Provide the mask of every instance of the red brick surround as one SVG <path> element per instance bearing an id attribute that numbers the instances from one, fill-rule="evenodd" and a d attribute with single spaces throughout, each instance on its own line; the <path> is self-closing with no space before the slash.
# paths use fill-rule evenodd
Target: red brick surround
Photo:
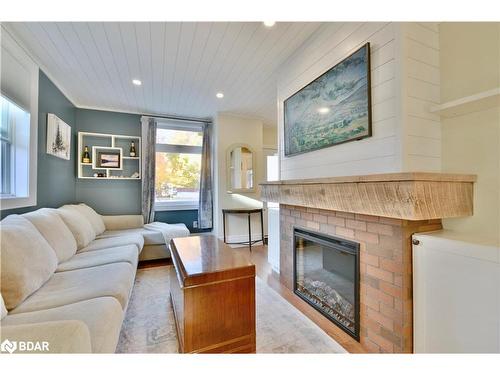
<path id="1" fill-rule="evenodd" d="M 411 221 L 312 208 L 286 205 L 280 205 L 281 238 L 280 275 L 282 284 L 293 291 L 293 227 L 300 227 L 323 233 L 353 240 L 360 243 L 360 343 L 367 352 L 411 353 L 413 349 L 412 316 L 412 254 L 411 237 L 412 233 L 441 229 L 441 219 Z"/>

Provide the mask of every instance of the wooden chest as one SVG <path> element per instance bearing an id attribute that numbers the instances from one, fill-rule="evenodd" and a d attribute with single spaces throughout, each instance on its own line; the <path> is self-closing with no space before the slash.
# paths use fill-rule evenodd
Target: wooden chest
<path id="1" fill-rule="evenodd" d="M 174 266 L 170 271 L 170 282 L 171 296 L 179 342 L 180 353 L 255 353 L 256 348 L 255 319 L 255 266 L 251 264 L 245 250 L 231 248 L 213 236 L 193 236 L 171 240 L 170 247 Z"/>

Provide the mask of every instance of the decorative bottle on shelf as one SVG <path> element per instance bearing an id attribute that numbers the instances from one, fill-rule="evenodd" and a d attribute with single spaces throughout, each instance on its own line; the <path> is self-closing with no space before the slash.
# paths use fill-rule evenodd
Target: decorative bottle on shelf
<path id="1" fill-rule="evenodd" d="M 130 147 L 130 157 L 136 157 L 136 151 L 134 142 L 132 140 Z"/>
<path id="2" fill-rule="evenodd" d="M 89 153 L 88 146 L 85 146 L 82 158 L 82 163 L 88 164 L 91 163 L 90 155 Z"/>

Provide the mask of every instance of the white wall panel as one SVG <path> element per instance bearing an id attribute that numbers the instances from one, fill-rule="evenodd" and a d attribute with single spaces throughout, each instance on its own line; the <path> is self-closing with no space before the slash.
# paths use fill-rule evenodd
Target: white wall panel
<path id="1" fill-rule="evenodd" d="M 283 146 L 283 101 L 302 87 L 310 82 L 368 41 L 371 45 L 372 95 L 372 103 L 373 137 L 291 157 L 285 157 L 281 148 L 281 179 L 293 179 L 384 172 L 394 172 L 397 165 L 396 158 L 396 128 L 397 124 L 395 120 L 398 96 L 395 77 L 395 28 L 393 24 L 383 23 L 347 23 L 340 26 L 336 24 L 322 26 L 304 45 L 295 52 L 287 62 L 278 80 L 278 99 L 279 103 L 278 120 L 281 146 Z"/>
<path id="2" fill-rule="evenodd" d="M 440 103 L 440 78 L 439 35 L 433 24 L 401 23 L 403 63 L 404 65 L 402 81 L 404 89 L 402 98 L 404 111 L 402 121 L 404 127 L 403 146 L 406 151 L 403 154 L 403 169 L 407 171 L 420 171 L 441 172 L 441 120 L 439 115 L 430 112 L 430 106 Z"/>
<path id="3" fill-rule="evenodd" d="M 282 163 L 282 179 L 293 179 L 405 171 L 440 171 L 441 145 L 440 117 L 430 112 L 428 107 L 440 101 L 439 40 L 435 24 L 393 23 L 348 23 L 322 26 L 289 59 L 279 77 L 278 86 L 278 118 Z M 371 44 L 372 112 L 372 137 L 286 158 L 283 152 L 283 101 L 304 86 L 329 69 L 367 41 Z"/>
<path id="4" fill-rule="evenodd" d="M 414 325 L 414 349 L 416 353 L 500 353 L 500 328 L 499 324 L 500 308 L 500 248 L 478 242 L 473 239 L 462 239 L 450 230 L 426 234 L 417 234 L 413 236 L 421 243 L 413 248 Z"/>

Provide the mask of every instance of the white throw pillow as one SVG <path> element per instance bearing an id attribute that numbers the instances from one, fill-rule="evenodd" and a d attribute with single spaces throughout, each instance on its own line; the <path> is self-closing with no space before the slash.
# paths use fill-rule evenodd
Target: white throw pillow
<path id="1" fill-rule="evenodd" d="M 89 222 L 79 211 L 74 205 L 66 205 L 61 207 L 56 210 L 61 217 L 72 233 L 76 241 L 77 245 L 77 249 L 85 248 L 89 243 L 95 239 L 96 235 L 94 230 Z"/>
<path id="2" fill-rule="evenodd" d="M 56 269 L 58 262 L 54 251 L 49 244 L 32 223 L 25 218 L 18 215 L 10 215 L 0 222 L 1 245 L 0 249 L 1 267 L 1 292 L 7 309 L 10 310 L 14 308 L 43 285 L 49 279 Z"/>
<path id="3" fill-rule="evenodd" d="M 0 300 L 1 305 L 0 310 L 1 310 L 0 315 L 0 320 L 2 320 L 6 315 L 7 317 L 7 312 L 3 298 L 0 292 Z"/>
<path id="4" fill-rule="evenodd" d="M 95 210 L 83 203 L 74 206 L 79 210 L 79 211 L 90 223 L 94 230 L 96 234 L 97 235 L 103 234 L 102 233 L 106 230 L 105 225 L 103 220 L 101 216 Z"/>
<path id="5" fill-rule="evenodd" d="M 54 250 L 58 259 L 59 263 L 63 262 L 71 258 L 77 252 L 77 244 L 75 238 L 70 230 L 58 214 L 55 209 L 43 208 L 23 215 L 21 215 L 30 221 L 44 237 Z"/>

